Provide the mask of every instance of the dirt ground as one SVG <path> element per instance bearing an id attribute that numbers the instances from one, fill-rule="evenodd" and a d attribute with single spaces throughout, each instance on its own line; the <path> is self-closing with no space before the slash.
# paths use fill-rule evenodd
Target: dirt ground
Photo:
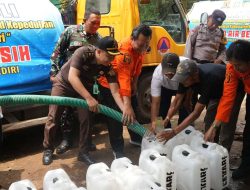
<path id="1" fill-rule="evenodd" d="M 43 182 L 43 178 L 47 171 L 59 168 L 63 168 L 68 174 L 72 180 L 78 186 L 86 187 L 86 183 L 85 179 L 86 175 L 87 167 L 76 159 L 78 153 L 77 144 L 78 140 L 77 129 L 74 134 L 75 139 L 73 148 L 62 155 L 55 155 L 55 159 L 51 165 L 45 167 L 42 163 L 42 154 L 43 126 L 37 126 L 31 128 L 17 131 L 9 134 L 5 134 L 4 149 L 2 157 L 0 161 L 0 190 L 8 189 L 11 183 L 25 179 L 31 180 L 37 188 L 37 189 L 42 190 Z M 98 162 L 105 162 L 109 167 L 113 159 L 112 151 L 109 144 L 107 131 L 104 125 L 99 125 L 95 127 L 95 131 L 93 137 L 93 141 L 97 146 L 98 151 L 91 152 L 91 156 Z M 140 152 L 140 148 L 129 144 L 129 139 L 127 129 L 124 129 L 125 145 L 125 151 L 128 158 L 130 158 L 133 164 L 138 164 L 138 160 Z M 234 141 L 230 157 L 231 168 L 235 168 L 239 165 L 241 148 L 242 147 L 241 136 L 237 135 L 238 140 Z M 249 190 L 250 186 L 249 179 L 244 181 L 231 181 L 229 189 L 236 190 Z M 238 123 L 238 131 L 242 131 L 243 128 L 244 112 L 241 112 Z M 200 128 L 202 124 L 203 114 L 196 123 L 196 126 Z M 244 103 L 242 106 L 244 111 Z"/>

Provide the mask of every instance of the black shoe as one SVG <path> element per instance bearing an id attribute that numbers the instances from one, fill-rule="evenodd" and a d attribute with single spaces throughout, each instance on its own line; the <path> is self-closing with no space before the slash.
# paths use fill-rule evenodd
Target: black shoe
<path id="1" fill-rule="evenodd" d="M 56 149 L 56 153 L 58 154 L 62 154 L 66 152 L 68 150 L 70 150 L 68 149 L 72 146 L 71 145 L 68 140 L 64 139 Z"/>
<path id="2" fill-rule="evenodd" d="M 115 159 L 126 157 L 124 156 L 126 155 L 122 152 L 113 152 L 114 158 Z"/>
<path id="3" fill-rule="evenodd" d="M 44 149 L 43 158 L 43 165 L 48 165 L 52 163 L 53 161 L 53 151 L 50 149 L 46 149 L 45 151 Z"/>
<path id="4" fill-rule="evenodd" d="M 95 144 L 91 143 L 92 144 L 88 145 L 88 151 L 96 151 L 97 149 Z"/>
<path id="5" fill-rule="evenodd" d="M 82 154 L 84 153 L 79 153 L 78 157 L 78 161 L 84 162 L 85 164 L 89 166 L 89 165 L 97 163 L 96 162 L 96 161 L 92 159 L 88 153 Z"/>
<path id="6" fill-rule="evenodd" d="M 232 175 L 232 179 L 235 180 L 240 180 L 244 179 L 248 177 L 250 177 L 250 166 L 246 167 L 242 165 L 239 167 L 239 168 L 234 171 L 233 171 Z"/>

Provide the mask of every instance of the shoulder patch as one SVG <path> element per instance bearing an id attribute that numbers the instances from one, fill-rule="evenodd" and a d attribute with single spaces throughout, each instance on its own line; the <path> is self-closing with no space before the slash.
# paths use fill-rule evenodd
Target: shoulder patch
<path id="1" fill-rule="evenodd" d="M 90 51 L 89 52 L 85 52 L 87 53 L 87 57 L 93 57 L 94 56 L 94 52 Z"/>
<path id="2" fill-rule="evenodd" d="M 91 45 L 87 45 L 89 46 L 86 46 L 86 50 L 85 53 L 87 58 L 90 58 L 95 56 L 95 47 L 94 49 Z"/>
<path id="3" fill-rule="evenodd" d="M 131 56 L 128 54 L 124 54 L 124 57 L 123 62 L 126 63 L 131 63 Z"/>

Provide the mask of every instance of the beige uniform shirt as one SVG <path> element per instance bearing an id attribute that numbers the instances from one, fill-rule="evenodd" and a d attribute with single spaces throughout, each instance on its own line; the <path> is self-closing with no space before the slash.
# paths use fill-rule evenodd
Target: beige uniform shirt
<path id="1" fill-rule="evenodd" d="M 184 56 L 189 58 L 190 59 L 195 59 L 203 61 L 208 61 L 212 63 L 215 59 L 219 59 L 223 61 L 224 63 L 226 60 L 226 53 L 225 55 L 226 50 L 225 46 L 222 41 L 223 36 L 224 36 L 222 31 L 218 28 L 214 30 L 210 30 L 204 25 L 200 25 L 196 27 L 195 27 L 193 31 L 191 31 L 188 38 L 186 43 L 185 54 Z"/>

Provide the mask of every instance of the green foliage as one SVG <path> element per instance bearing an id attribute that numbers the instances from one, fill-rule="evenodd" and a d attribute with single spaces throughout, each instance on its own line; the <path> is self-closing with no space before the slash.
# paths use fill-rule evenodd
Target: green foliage
<path id="1" fill-rule="evenodd" d="M 157 9 L 157 4 L 151 3 L 149 4 L 143 5 L 139 5 L 140 13 L 140 17 L 141 21 L 148 20 L 157 20 L 155 19 L 159 18 L 159 11 Z"/>

